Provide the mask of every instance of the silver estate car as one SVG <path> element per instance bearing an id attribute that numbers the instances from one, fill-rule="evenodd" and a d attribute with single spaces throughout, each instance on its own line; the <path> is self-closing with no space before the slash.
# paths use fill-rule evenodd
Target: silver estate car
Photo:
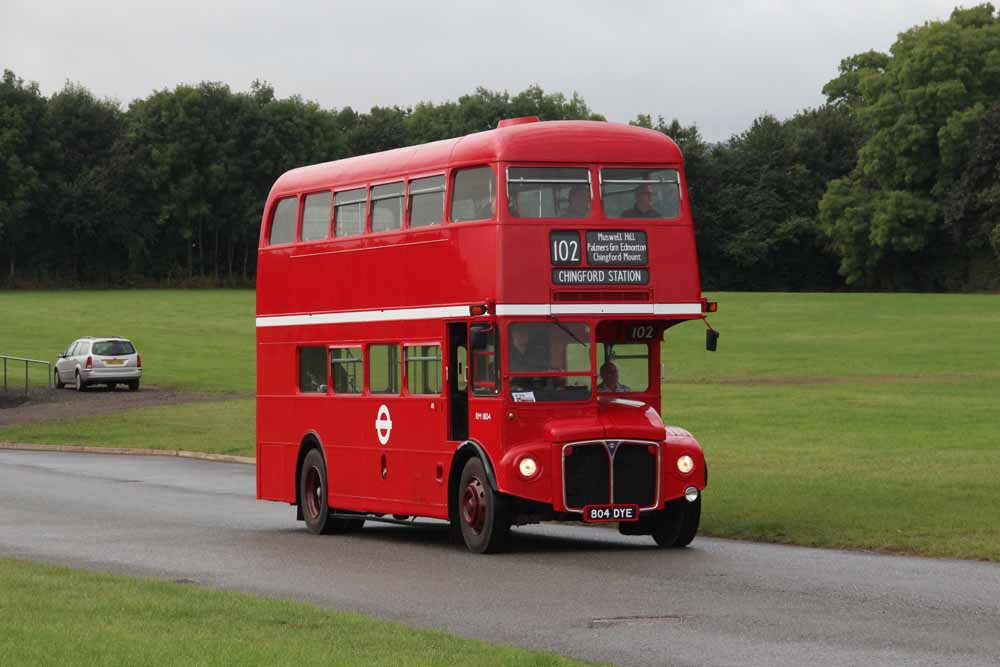
<path id="1" fill-rule="evenodd" d="M 102 384 L 113 389 L 116 384 L 125 384 L 132 392 L 139 389 L 142 370 L 141 365 L 141 358 L 132 342 L 127 339 L 119 337 L 85 337 L 72 342 L 65 352 L 59 354 L 54 371 L 54 382 L 56 389 L 72 384 L 79 392 L 91 385 Z"/>

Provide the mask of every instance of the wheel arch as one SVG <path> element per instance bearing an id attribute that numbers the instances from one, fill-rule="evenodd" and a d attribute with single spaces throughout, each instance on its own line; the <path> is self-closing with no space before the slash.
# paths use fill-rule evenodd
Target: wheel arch
<path id="1" fill-rule="evenodd" d="M 448 479 L 448 514 L 450 519 L 457 515 L 457 496 L 456 492 L 465 463 L 471 458 L 478 457 L 483 463 L 488 482 L 493 491 L 499 491 L 498 485 L 492 461 L 481 444 L 472 440 L 466 440 L 457 449 L 452 459 Z"/>

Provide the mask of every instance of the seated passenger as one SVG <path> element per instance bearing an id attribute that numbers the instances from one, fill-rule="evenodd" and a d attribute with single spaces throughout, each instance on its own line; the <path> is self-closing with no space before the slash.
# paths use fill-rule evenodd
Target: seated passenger
<path id="1" fill-rule="evenodd" d="M 569 195 L 569 201 L 567 209 L 564 211 L 561 217 L 578 218 L 586 217 L 590 211 L 590 192 L 588 187 L 583 185 L 576 185 L 571 188 Z"/>
<path id="2" fill-rule="evenodd" d="M 600 369 L 601 383 L 598 384 L 597 391 L 601 393 L 623 393 L 632 391 L 629 386 L 619 383 L 619 372 L 617 366 L 612 362 L 608 361 L 603 364 Z"/>
<path id="3" fill-rule="evenodd" d="M 623 211 L 622 217 L 627 218 L 657 218 L 662 216 L 653 206 L 654 193 L 651 185 L 647 184 L 641 184 L 635 191 L 635 205 L 631 208 Z"/>

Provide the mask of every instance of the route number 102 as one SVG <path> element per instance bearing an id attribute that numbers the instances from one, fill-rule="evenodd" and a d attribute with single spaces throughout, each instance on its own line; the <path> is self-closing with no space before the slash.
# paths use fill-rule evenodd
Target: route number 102
<path id="1" fill-rule="evenodd" d="M 634 340 L 648 340 L 653 339 L 656 335 L 657 327 L 653 325 L 639 325 L 631 327 L 630 338 Z"/>
<path id="2" fill-rule="evenodd" d="M 578 238 L 564 238 L 554 237 L 552 240 L 552 258 L 554 263 L 569 263 L 574 264 L 580 262 L 580 246 Z"/>

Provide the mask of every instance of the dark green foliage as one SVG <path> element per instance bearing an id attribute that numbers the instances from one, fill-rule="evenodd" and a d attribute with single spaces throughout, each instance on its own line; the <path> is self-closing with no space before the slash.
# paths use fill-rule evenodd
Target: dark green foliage
<path id="1" fill-rule="evenodd" d="M 826 249 L 819 232 L 817 203 L 829 179 L 845 175 L 853 168 L 861 131 L 847 111 L 830 105 L 802 112 L 783 123 L 768 114 L 755 120 L 750 129 L 719 145 L 709 147 L 701 138 L 695 126 L 684 127 L 676 120 L 666 124 L 661 116 L 654 125 L 649 116 L 640 115 L 633 124 L 662 131 L 676 140 L 684 154 L 705 289 L 761 289 L 804 290 L 829 289 L 841 286 L 835 257 Z"/>
<path id="2" fill-rule="evenodd" d="M 828 103 L 783 120 L 763 114 L 745 131 L 719 144 L 707 144 L 695 126 L 642 114 L 632 123 L 670 135 L 682 149 L 705 289 L 821 290 L 841 288 L 979 290 L 1000 287 L 1000 24 L 992 4 L 954 11 L 948 21 L 930 22 L 901 33 L 888 54 L 870 50 L 842 60 L 838 76 L 822 87 Z M 415 107 L 375 107 L 365 114 L 349 107 L 328 110 L 294 96 L 278 100 L 271 85 L 255 81 L 248 92 L 232 92 L 227 85 L 206 82 L 156 92 L 123 110 L 117 102 L 97 99 L 81 86 L 69 84 L 49 99 L 7 70 L 0 85 L 0 260 L 4 284 L 83 285 L 187 284 L 228 285 L 253 283 L 262 206 L 273 181 L 289 168 L 469 134 L 494 128 L 504 118 L 534 115 L 543 120 L 570 119 L 602 120 L 578 94 L 547 93 L 536 85 L 515 94 L 481 88 L 454 101 L 418 103 Z"/>
<path id="3" fill-rule="evenodd" d="M 987 175 L 990 150 L 981 143 L 988 140 L 990 130 L 983 126 L 987 107 L 1000 98 L 1000 23 L 991 4 L 955 10 L 948 21 L 927 23 L 900 34 L 889 55 L 869 52 L 842 61 L 841 74 L 824 88 L 830 103 L 847 108 L 865 130 L 865 140 L 859 151 L 857 167 L 848 175 L 830 182 L 820 205 L 822 230 L 840 259 L 840 270 L 849 284 L 880 289 L 980 289 L 997 287 L 997 257 L 982 235 L 984 193 L 990 189 Z M 957 204 L 962 212 L 949 212 Z"/>
<path id="4" fill-rule="evenodd" d="M 248 93 L 234 93 L 224 84 L 205 82 L 156 92 L 122 110 L 117 102 L 97 99 L 83 87 L 71 83 L 46 101 L 35 84 L 26 84 L 6 70 L 0 89 L 0 259 L 6 262 L 6 283 L 58 285 L 211 284 L 246 284 L 253 281 L 261 211 L 271 185 L 282 172 L 295 167 L 467 134 L 495 127 L 499 119 L 534 114 L 543 119 L 604 119 L 592 112 L 578 95 L 547 94 L 535 85 L 514 96 L 481 88 L 455 102 L 419 104 L 416 108 L 376 107 L 363 114 L 349 108 L 328 111 L 298 97 L 277 100 L 271 85 L 255 81 Z"/>

